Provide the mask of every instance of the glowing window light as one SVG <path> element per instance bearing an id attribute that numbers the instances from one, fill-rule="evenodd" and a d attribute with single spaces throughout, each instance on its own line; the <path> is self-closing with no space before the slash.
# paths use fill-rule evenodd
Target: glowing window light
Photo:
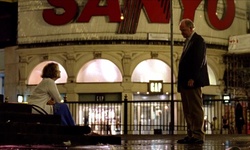
<path id="1" fill-rule="evenodd" d="M 78 82 L 122 82 L 122 75 L 120 71 L 116 65 L 112 62 L 108 60 L 104 59 L 96 59 L 90 61 L 84 65 L 82 67 L 78 73 L 76 80 Z"/>
<path id="2" fill-rule="evenodd" d="M 160 60 L 154 59 L 147 59 L 149 60 L 145 60 L 138 64 L 136 68 L 134 70 L 132 74 L 132 81 L 135 82 L 149 82 L 149 80 L 163 80 L 163 82 L 171 82 L 171 70 L 169 66 L 164 62 Z"/>
<path id="3" fill-rule="evenodd" d="M 23 95 L 17 95 L 17 101 L 20 103 L 22 103 L 24 99 Z"/>

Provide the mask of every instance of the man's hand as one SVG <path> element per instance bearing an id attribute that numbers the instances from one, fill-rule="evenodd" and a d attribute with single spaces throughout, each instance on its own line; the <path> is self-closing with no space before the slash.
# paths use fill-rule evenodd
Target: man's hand
<path id="1" fill-rule="evenodd" d="M 193 79 L 189 79 L 188 81 L 188 85 L 189 87 L 193 87 L 194 85 L 194 80 Z"/>

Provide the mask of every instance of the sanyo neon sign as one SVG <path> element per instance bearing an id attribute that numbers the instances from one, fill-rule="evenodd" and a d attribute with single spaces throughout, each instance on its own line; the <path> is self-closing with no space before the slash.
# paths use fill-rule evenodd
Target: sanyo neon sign
<path id="1" fill-rule="evenodd" d="M 48 24 L 57 26 L 67 24 L 73 22 L 78 23 L 89 22 L 92 16 L 106 16 L 109 18 L 109 22 L 116 22 L 118 23 L 122 21 L 120 18 L 121 14 L 134 8 L 135 7 L 129 7 L 123 6 L 123 9 L 119 4 L 119 0 L 106 0 L 106 5 L 102 6 L 98 5 L 102 0 L 88 0 L 84 8 L 79 9 L 78 5 L 75 0 L 47 0 L 50 5 L 55 7 L 51 9 L 47 9 L 43 10 L 43 18 Z M 217 6 L 218 0 L 205 0 L 204 7 L 204 15 L 209 26 L 214 29 L 220 30 L 224 30 L 230 27 L 233 22 L 235 15 L 235 5 L 234 0 L 225 0 L 222 18 L 219 18 L 216 14 L 217 10 Z M 169 6 L 170 0 L 142 0 L 140 1 L 135 1 L 141 4 L 136 9 L 140 9 L 144 8 L 144 11 L 147 15 L 148 19 L 150 23 L 170 23 L 170 10 Z M 189 18 L 194 21 L 195 12 L 197 8 L 203 0 L 179 0 L 182 8 L 182 15 L 180 19 L 185 18 Z M 56 8 L 60 8 L 64 10 L 64 12 L 58 15 L 55 10 Z M 130 14 L 131 17 L 136 14 Z M 125 4 L 126 0 L 124 0 Z M 164 6 L 161 5 L 164 4 Z M 140 13 L 140 11 L 137 12 Z"/>

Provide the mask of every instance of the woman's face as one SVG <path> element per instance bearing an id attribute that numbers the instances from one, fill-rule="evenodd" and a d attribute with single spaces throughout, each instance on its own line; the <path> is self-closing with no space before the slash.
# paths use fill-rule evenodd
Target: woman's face
<path id="1" fill-rule="evenodd" d="M 61 77 L 61 74 L 60 76 L 61 72 L 59 69 L 59 66 L 57 64 L 56 71 L 56 76 L 55 80 Z"/>

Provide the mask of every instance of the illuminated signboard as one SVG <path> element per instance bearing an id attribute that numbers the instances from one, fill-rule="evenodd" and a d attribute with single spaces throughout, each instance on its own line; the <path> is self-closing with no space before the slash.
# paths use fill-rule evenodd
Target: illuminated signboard
<path id="1" fill-rule="evenodd" d="M 152 79 L 150 82 L 149 80 L 148 88 L 149 94 L 163 94 L 163 81 L 161 80 L 156 80 L 158 81 L 154 80 L 154 82 Z"/>
<path id="2" fill-rule="evenodd" d="M 231 99 L 230 95 L 223 95 L 223 103 L 226 104 L 230 103 L 230 99 Z"/>
<path id="3" fill-rule="evenodd" d="M 18 0 L 18 36 L 17 40 L 18 44 L 27 44 L 38 43 L 72 41 L 99 40 L 160 40 L 169 41 L 171 32 L 170 31 L 170 0 L 83 0 L 36 0 L 34 1 Z M 196 31 L 203 35 L 207 43 L 227 45 L 229 36 L 246 34 L 247 25 L 246 22 L 247 15 L 246 10 L 246 1 L 237 1 L 237 3 L 232 0 L 175 0 L 173 4 L 173 12 L 174 16 L 173 21 L 176 27 L 179 21 L 184 18 L 190 18 L 196 25 Z M 173 35 L 175 35 L 175 41 L 182 41 L 183 38 L 178 28 L 173 29 Z"/>
<path id="4" fill-rule="evenodd" d="M 170 0 L 160 2 L 159 0 L 140 0 L 131 1 L 131 3 L 126 3 L 123 9 L 121 9 L 118 0 L 106 0 L 107 4 L 103 6 L 100 6 L 100 0 L 88 0 L 84 8 L 80 12 L 79 10 L 77 2 L 74 0 L 56 1 L 58 0 L 47 0 L 50 5 L 55 8 L 43 9 L 43 15 L 44 21 L 52 25 L 64 25 L 73 21 L 77 23 L 84 22 L 89 22 L 93 16 L 109 16 L 109 22 L 122 22 L 121 17 L 121 13 L 125 19 L 124 21 L 128 22 L 129 20 L 135 24 L 138 24 L 139 18 L 141 11 L 140 11 L 143 7 L 147 15 L 148 19 L 151 23 L 169 23 L 170 19 Z M 226 2 L 223 10 L 223 17 L 219 18 L 217 15 L 217 0 L 207 0 L 204 5 L 205 15 L 206 20 L 211 27 L 218 30 L 224 30 L 230 27 L 233 22 L 235 15 L 235 2 L 232 0 L 225 0 Z M 198 7 L 203 0 L 180 0 L 181 5 L 183 8 L 182 14 L 182 18 L 189 18 L 192 20 L 194 20 L 197 7 Z M 54 9 L 61 8 L 64 10 L 63 13 L 59 13 Z M 136 20 L 132 20 L 133 18 L 137 18 Z M 166 5 L 163 7 L 163 3 Z M 130 13 L 133 12 L 133 15 Z M 137 31 L 131 32 L 133 33 Z M 132 7 L 130 6 L 135 5 Z"/>

